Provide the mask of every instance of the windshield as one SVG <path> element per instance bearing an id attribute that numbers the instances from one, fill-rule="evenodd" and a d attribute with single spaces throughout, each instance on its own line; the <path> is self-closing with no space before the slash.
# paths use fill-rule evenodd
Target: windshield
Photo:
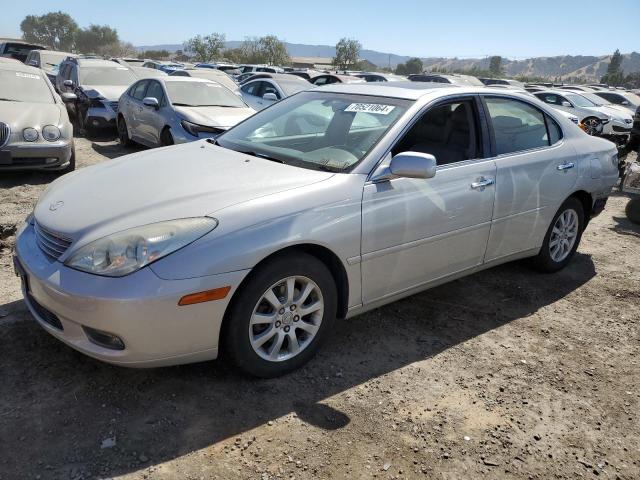
<path id="1" fill-rule="evenodd" d="M 0 70 L 0 101 L 10 101 L 40 103 L 54 103 L 54 98 L 42 75 L 8 70 Z"/>
<path id="2" fill-rule="evenodd" d="M 197 81 L 182 82 L 174 81 L 167 81 L 165 84 L 169 98 L 172 104 L 178 106 L 200 107 L 209 106 L 242 107 L 246 106 L 240 98 L 227 88 L 218 83 L 206 81 L 201 82 Z"/>
<path id="3" fill-rule="evenodd" d="M 61 52 L 41 51 L 40 54 L 41 59 L 41 63 L 40 67 L 45 69 L 49 68 L 56 66 L 66 58 L 70 55 L 69 54 Z"/>
<path id="4" fill-rule="evenodd" d="M 304 90 L 308 90 L 313 87 L 309 82 L 299 77 L 295 77 L 294 76 L 295 80 L 279 80 L 278 84 L 285 94 L 289 96 Z"/>
<path id="5" fill-rule="evenodd" d="M 611 102 L 595 94 L 586 92 L 579 95 L 581 95 L 597 105 L 611 105 Z"/>
<path id="6" fill-rule="evenodd" d="M 84 85 L 101 85 L 128 86 L 137 80 L 137 78 L 129 68 L 125 67 L 80 67 L 80 83 Z"/>
<path id="7" fill-rule="evenodd" d="M 575 94 L 565 94 L 565 97 L 570 101 L 576 106 L 581 107 L 594 107 L 598 105 L 596 104 L 585 97 L 581 95 Z"/>
<path id="8" fill-rule="evenodd" d="M 393 98 L 308 91 L 292 96 L 265 109 L 217 138 L 217 143 L 222 147 L 303 167 L 335 171 L 346 171 L 360 161 L 406 111 L 412 102 Z"/>

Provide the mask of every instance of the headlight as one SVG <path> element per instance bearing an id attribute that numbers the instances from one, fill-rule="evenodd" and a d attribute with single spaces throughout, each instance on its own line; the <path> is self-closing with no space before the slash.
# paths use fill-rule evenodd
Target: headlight
<path id="1" fill-rule="evenodd" d="M 26 141 L 31 142 L 33 142 L 37 140 L 39 135 L 37 130 L 34 128 L 28 127 L 30 128 L 25 128 L 23 131 L 23 137 Z"/>
<path id="2" fill-rule="evenodd" d="M 42 134 L 44 139 L 48 141 L 55 141 L 59 139 L 61 134 L 59 128 L 53 125 L 47 125 L 42 130 Z"/>
<path id="3" fill-rule="evenodd" d="M 186 131 L 192 135 L 197 137 L 201 132 L 208 133 L 216 134 L 220 134 L 224 132 L 224 130 L 218 128 L 200 125 L 189 122 L 185 120 L 181 120 L 181 125 Z"/>
<path id="4" fill-rule="evenodd" d="M 82 247 L 71 256 L 65 263 L 68 267 L 102 276 L 119 277 L 127 275 L 195 241 L 214 229 L 219 224 L 216 219 L 205 217 L 189 218 L 162 222 L 134 228 L 105 237 L 92 242 Z"/>

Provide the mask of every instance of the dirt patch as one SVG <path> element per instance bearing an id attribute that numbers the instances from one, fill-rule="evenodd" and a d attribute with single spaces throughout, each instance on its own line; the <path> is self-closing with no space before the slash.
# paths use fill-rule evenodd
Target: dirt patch
<path id="1" fill-rule="evenodd" d="M 605 211 L 590 224 L 576 258 L 568 268 L 554 275 L 538 275 L 522 263 L 509 264 L 450 283 L 339 324 L 330 342 L 308 366 L 284 378 L 265 381 L 244 377 L 221 361 L 153 370 L 129 370 L 106 365 L 76 353 L 41 330 L 26 311 L 11 266 L 10 250 L 15 230 L 53 176 L 44 174 L 4 175 L 0 183 L 0 320 L 0 478 L 155 478 L 261 478 L 385 478 L 613 478 L 640 478 L 640 377 L 638 370 L 640 303 L 640 229 L 624 219 L 625 196 L 612 196 Z M 113 159 L 124 151 L 112 139 L 76 140 L 79 167 Z"/>

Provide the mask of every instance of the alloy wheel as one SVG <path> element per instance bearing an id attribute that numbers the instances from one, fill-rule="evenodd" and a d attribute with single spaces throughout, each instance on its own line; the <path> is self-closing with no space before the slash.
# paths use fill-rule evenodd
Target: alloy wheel
<path id="1" fill-rule="evenodd" d="M 590 119 L 586 119 L 583 123 L 585 128 L 586 133 L 590 135 L 596 135 L 600 133 L 600 121 L 594 118 L 588 118 Z"/>
<path id="2" fill-rule="evenodd" d="M 551 257 L 554 262 L 562 262 L 571 252 L 578 236 L 579 222 L 579 218 L 577 212 L 572 209 L 567 209 L 560 214 L 553 227 L 549 241 L 549 252 Z"/>
<path id="3" fill-rule="evenodd" d="M 253 311 L 249 325 L 249 337 L 252 348 L 260 357 L 268 361 L 275 362 L 286 361 L 296 356 L 311 344 L 320 327 L 324 312 L 324 302 L 321 290 L 313 280 L 303 276 L 290 276 L 275 283 L 262 294 Z"/>

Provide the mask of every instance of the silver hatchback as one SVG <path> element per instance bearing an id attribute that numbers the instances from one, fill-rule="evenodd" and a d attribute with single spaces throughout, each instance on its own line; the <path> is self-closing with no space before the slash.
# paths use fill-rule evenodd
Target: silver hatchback
<path id="1" fill-rule="evenodd" d="M 570 263 L 590 218 L 602 210 L 618 175 L 616 148 L 611 142 L 588 136 L 564 116 L 530 96 L 482 87 L 466 88 L 387 82 L 380 84 L 335 85 L 298 93 L 254 115 L 217 138 L 133 155 L 88 168 L 54 182 L 41 197 L 35 209 L 17 234 L 16 270 L 22 276 L 25 301 L 37 321 L 55 337 L 90 356 L 119 365 L 146 367 L 214 359 L 222 349 L 245 371 L 266 377 L 284 374 L 306 363 L 331 331 L 336 318 L 347 318 L 428 288 L 512 260 L 530 257 L 541 271 L 554 272 Z"/>

